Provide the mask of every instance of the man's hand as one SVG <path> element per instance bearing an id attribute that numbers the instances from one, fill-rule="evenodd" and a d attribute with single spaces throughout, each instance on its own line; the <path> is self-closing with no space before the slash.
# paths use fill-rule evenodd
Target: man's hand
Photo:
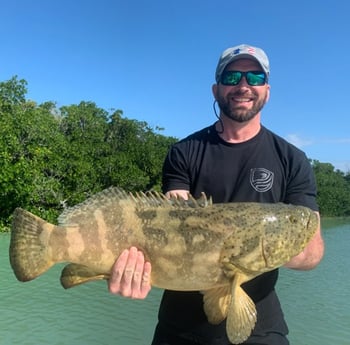
<path id="1" fill-rule="evenodd" d="M 118 294 L 122 296 L 137 299 L 145 299 L 151 289 L 150 275 L 151 273 L 151 264 L 145 261 L 143 253 L 135 247 L 132 247 L 128 250 L 124 250 L 116 261 L 112 268 L 111 275 L 108 284 L 109 291 L 113 294 Z"/>

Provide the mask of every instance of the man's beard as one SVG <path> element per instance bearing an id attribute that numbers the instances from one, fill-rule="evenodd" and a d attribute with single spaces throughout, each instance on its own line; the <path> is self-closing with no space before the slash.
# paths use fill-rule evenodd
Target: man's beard
<path id="1" fill-rule="evenodd" d="M 254 118 L 262 109 L 265 103 L 267 98 L 267 93 L 264 98 L 259 100 L 255 94 L 254 97 L 253 103 L 254 101 L 253 107 L 249 110 L 237 107 L 233 109 L 230 106 L 230 101 L 222 97 L 218 97 L 217 102 L 222 114 L 234 121 L 242 123 L 250 120 Z M 236 97 L 243 97 L 245 96 L 236 94 Z M 228 94 L 227 98 L 231 98 L 233 96 Z"/>

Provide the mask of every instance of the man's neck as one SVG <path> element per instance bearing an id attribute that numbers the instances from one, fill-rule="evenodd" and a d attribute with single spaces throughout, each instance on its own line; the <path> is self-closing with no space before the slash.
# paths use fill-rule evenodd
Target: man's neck
<path id="1" fill-rule="evenodd" d="M 239 143 L 244 142 L 249 140 L 258 134 L 261 128 L 260 118 L 260 114 L 257 114 L 253 119 L 247 122 L 242 122 L 244 123 L 234 121 L 224 116 L 221 116 L 221 121 L 218 121 L 215 126 L 218 133 L 221 138 L 225 141 L 229 143 Z"/>

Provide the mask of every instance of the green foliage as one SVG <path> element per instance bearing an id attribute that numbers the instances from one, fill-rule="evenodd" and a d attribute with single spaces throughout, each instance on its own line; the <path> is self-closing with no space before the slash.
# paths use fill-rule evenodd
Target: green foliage
<path id="1" fill-rule="evenodd" d="M 27 82 L 14 77 L 7 81 L 0 83 L 0 231 L 8 229 L 14 209 L 20 206 L 54 223 L 63 207 L 75 205 L 95 193 L 112 185 L 119 186 L 129 191 L 161 190 L 161 173 L 163 161 L 169 148 L 178 139 L 162 135 L 159 128 L 153 129 L 145 122 L 123 118 L 123 110 L 117 110 L 110 113 L 98 107 L 92 101 L 58 108 L 54 102 L 46 102 L 39 105 L 32 101 L 26 99 Z M 331 164 L 312 161 L 318 185 L 318 200 L 322 216 L 350 216 L 350 175 L 335 170 Z"/>
<path id="2" fill-rule="evenodd" d="M 99 191 L 112 185 L 117 185 L 130 191 L 155 189 L 160 191 L 162 162 L 171 144 L 175 142 L 175 138 L 166 137 L 149 127 L 147 123 L 123 118 L 121 109 L 111 114 L 90 102 L 56 108 L 55 103 L 49 102 L 38 105 L 32 101 L 26 100 L 26 82 L 15 77 L 8 81 L 0 83 L 0 211 L 0 231 L 9 227 L 11 215 L 16 207 L 25 208 L 53 223 L 64 207 L 74 205 Z"/>
<path id="3" fill-rule="evenodd" d="M 129 120 L 122 118 L 122 111 L 118 110 L 111 115 L 106 141 L 110 150 L 107 154 L 104 169 L 110 173 L 104 176 L 110 180 L 103 181 L 106 185 L 117 185 L 121 187 L 132 191 L 153 189 L 160 191 L 161 187 L 161 170 L 164 158 L 169 148 L 177 139 L 166 137 L 155 132 L 150 128 L 146 122 L 141 122 L 134 120 Z M 113 153 L 118 152 L 118 154 Z"/>
<path id="4" fill-rule="evenodd" d="M 0 94 L 0 104 L 4 105 L 0 111 L 0 164 L 2 168 L 0 174 L 0 202 L 2 206 L 0 210 L 0 218 L 3 224 L 6 224 L 15 207 L 26 207 L 33 210 L 39 211 L 43 214 L 53 212 L 48 208 L 58 203 L 54 191 L 59 191 L 61 187 L 56 175 L 60 162 L 60 146 L 64 144 L 64 137 L 59 133 L 58 119 L 52 113 L 54 104 L 45 104 L 39 107 L 33 102 L 25 100 L 25 94 L 19 94 L 26 91 L 22 82 L 14 78 L 7 83 L 1 83 L 0 90 L 5 92 Z M 10 92 L 12 86 L 15 91 Z"/>
<path id="5" fill-rule="evenodd" d="M 25 96 L 27 92 L 27 83 L 24 79 L 18 80 L 17 76 L 15 76 L 9 80 L 4 82 L 0 82 L 0 111 L 2 112 L 11 111 L 12 106 L 23 104 L 25 101 Z"/>
<path id="6" fill-rule="evenodd" d="M 318 191 L 317 200 L 320 207 L 320 214 L 323 216 L 350 216 L 350 175 L 334 169 L 333 165 L 329 163 L 321 163 L 315 159 L 312 163 L 316 178 Z"/>
<path id="7" fill-rule="evenodd" d="M 66 142 L 65 151 L 60 153 L 64 161 L 62 179 L 62 183 L 66 191 L 66 197 L 69 204 L 74 204 L 86 198 L 87 195 L 92 194 L 100 190 L 104 187 L 101 183 L 100 174 L 104 173 L 101 168 L 105 154 L 108 149 L 105 140 L 105 135 L 108 125 L 108 113 L 102 109 L 98 108 L 94 103 L 88 102 L 82 102 L 78 105 L 73 105 L 60 108 L 61 117 L 60 132 L 64 137 Z"/>

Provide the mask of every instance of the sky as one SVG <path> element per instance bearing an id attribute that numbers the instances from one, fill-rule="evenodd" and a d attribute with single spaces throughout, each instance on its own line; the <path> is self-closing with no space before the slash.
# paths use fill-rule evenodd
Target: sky
<path id="1" fill-rule="evenodd" d="M 262 48 L 269 55 L 271 73 L 270 78 L 271 96 L 262 113 L 262 124 L 303 150 L 310 159 L 332 164 L 335 168 L 346 172 L 350 172 L 350 81 L 345 74 L 350 72 L 350 2 L 346 0 L 241 1 L 203 0 L 126 0 L 59 0 L 0 0 L 0 52 L 0 82 L 16 76 L 27 81 L 27 98 L 38 103 L 53 101 L 58 107 L 88 101 L 108 111 L 122 109 L 124 117 L 146 122 L 153 128 L 161 127 L 164 135 L 180 138 L 214 123 L 212 86 L 217 62 L 222 51 L 229 47 L 244 43 Z"/>

